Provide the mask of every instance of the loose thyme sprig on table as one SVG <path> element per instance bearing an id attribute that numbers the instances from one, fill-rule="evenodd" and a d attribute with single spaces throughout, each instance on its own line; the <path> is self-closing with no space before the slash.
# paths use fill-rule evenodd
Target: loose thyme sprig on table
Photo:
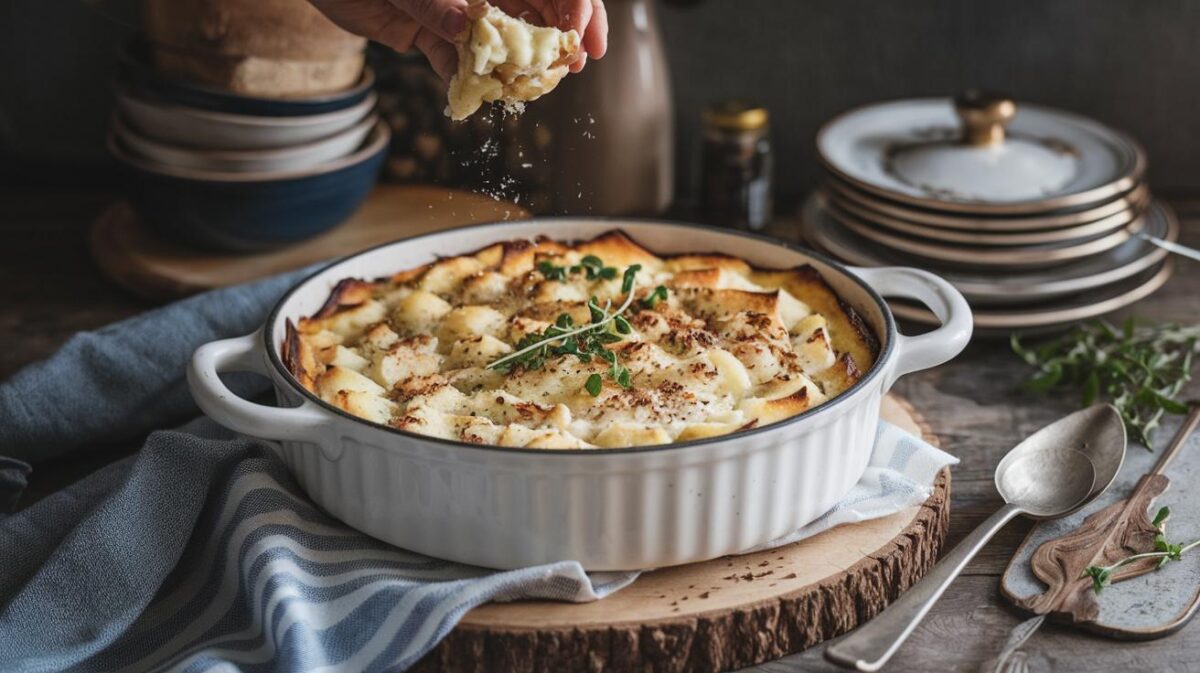
<path id="1" fill-rule="evenodd" d="M 1080 579 L 1091 577 L 1093 591 L 1098 594 L 1106 587 L 1111 585 L 1112 574 L 1120 568 L 1138 561 L 1148 559 L 1159 559 L 1155 569 L 1160 569 L 1169 562 L 1181 560 L 1183 554 L 1200 545 L 1200 539 L 1184 545 L 1169 542 L 1166 536 L 1166 523 L 1170 515 L 1170 508 L 1165 506 L 1158 510 L 1152 522 L 1158 532 L 1155 537 L 1156 551 L 1137 554 L 1124 558 L 1111 565 L 1105 566 L 1089 566 L 1080 574 Z"/>
<path id="2" fill-rule="evenodd" d="M 1019 335 L 1014 333 L 1011 338 L 1012 349 L 1037 370 L 1029 379 L 1028 386 L 1039 393 L 1071 387 L 1080 389 L 1084 407 L 1103 397 L 1118 409 L 1130 434 L 1147 448 L 1152 449 L 1152 436 L 1164 413 L 1186 414 L 1187 406 L 1174 398 L 1190 379 L 1194 355 L 1200 351 L 1200 326 L 1181 326 L 1173 324 L 1137 325 L 1131 317 L 1120 330 L 1105 321 L 1096 321 L 1077 327 L 1068 334 L 1040 346 L 1029 348 L 1022 346 Z"/>
<path id="3" fill-rule="evenodd" d="M 590 362 L 594 356 L 610 364 L 608 374 L 620 386 L 627 389 L 632 386 L 630 370 L 619 362 L 616 353 L 605 346 L 618 342 L 634 330 L 623 314 L 633 302 L 637 273 L 643 268 L 638 263 L 627 267 L 622 278 L 621 292 L 627 296 L 616 312 L 611 312 L 611 299 L 601 308 L 594 296 L 587 302 L 591 323 L 575 328 L 573 317 L 566 313 L 560 314 L 553 324 L 540 333 L 527 335 L 519 341 L 514 352 L 492 362 L 486 367 L 507 372 L 520 365 L 527 369 L 539 369 L 550 356 L 573 355 L 583 362 Z M 570 268 L 571 272 L 582 265 L 586 269 L 589 279 L 615 277 L 615 268 L 604 266 L 598 258 L 589 255 L 581 260 L 581 264 Z M 583 386 L 591 396 L 599 396 L 604 382 L 600 374 L 591 374 Z M 648 308 L 656 301 L 667 298 L 665 286 L 658 286 L 654 292 L 640 303 Z M 553 267 L 550 274 L 539 266 L 539 270 L 548 278 L 560 271 L 565 274 L 565 267 Z M 613 276 L 606 274 L 606 269 L 613 269 Z M 610 323 L 615 332 L 608 329 Z"/>

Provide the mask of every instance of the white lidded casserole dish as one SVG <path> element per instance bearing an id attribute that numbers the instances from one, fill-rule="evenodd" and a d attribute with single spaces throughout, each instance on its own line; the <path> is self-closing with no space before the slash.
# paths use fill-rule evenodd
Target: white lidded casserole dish
<path id="1" fill-rule="evenodd" d="M 187 376 L 198 405 L 214 420 L 240 433 L 278 442 L 278 451 L 312 499 L 333 515 L 361 531 L 401 547 L 448 560 L 496 568 L 511 568 L 574 559 L 590 570 L 644 569 L 699 561 L 745 550 L 797 529 L 825 513 L 859 480 L 869 461 L 883 395 L 900 375 L 942 364 L 959 353 L 970 339 L 972 320 L 966 301 L 952 286 L 928 272 L 907 268 L 849 269 L 816 254 L 758 236 L 689 224 L 590 218 L 552 218 L 460 228 L 386 244 L 336 262 L 298 284 L 277 303 L 260 332 L 203 345 L 193 357 Z M 878 336 L 881 349 L 874 365 L 851 389 L 817 407 L 778 423 L 715 438 L 655 446 L 614 449 L 552 450 L 483 446 L 419 435 L 368 422 L 321 401 L 293 379 L 280 358 L 287 323 L 317 312 L 337 282 L 347 277 L 378 278 L 498 242 L 542 236 L 564 241 L 590 238 L 617 228 L 656 254 L 717 252 L 742 258 L 760 268 L 786 268 L 810 263 Z M 881 295 L 918 299 L 942 319 L 943 326 L 917 337 L 901 336 Z M 254 371 L 271 378 L 282 408 L 265 406 L 236 397 L 217 376 L 227 371 Z"/>

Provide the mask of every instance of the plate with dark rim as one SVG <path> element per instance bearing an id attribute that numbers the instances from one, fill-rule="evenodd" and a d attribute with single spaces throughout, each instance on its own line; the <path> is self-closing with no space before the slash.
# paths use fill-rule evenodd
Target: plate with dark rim
<path id="1" fill-rule="evenodd" d="M 843 196 L 837 191 L 825 188 L 822 193 L 828 207 L 839 217 L 848 216 L 893 232 L 938 241 L 976 246 L 992 246 L 1001 247 L 1063 242 L 1081 239 L 1117 230 L 1128 225 L 1143 212 L 1143 208 L 1127 209 L 1098 220 L 1066 228 L 1004 232 L 966 231 L 926 226 L 922 224 L 874 212 Z"/>
<path id="2" fill-rule="evenodd" d="M 943 277 L 963 293 L 973 305 L 992 306 L 1030 303 L 1050 300 L 1100 287 L 1129 278 L 1161 262 L 1168 255 L 1167 251 L 1137 236 L 1104 253 L 1047 270 L 993 273 L 945 268 L 933 265 L 928 268 Z M 802 220 L 805 238 L 811 244 L 847 262 L 862 266 L 886 266 L 911 264 L 911 259 L 856 235 L 842 227 L 826 212 L 814 194 L 803 207 Z M 1179 224 L 1173 211 L 1161 201 L 1153 201 L 1144 217 L 1146 234 L 1174 242 L 1178 238 Z"/>
<path id="3" fill-rule="evenodd" d="M 1174 261 L 1168 259 L 1136 276 L 1099 289 L 1044 304 L 1009 310 L 997 309 L 973 309 L 974 322 L 977 333 L 994 336 L 1014 330 L 1048 330 L 1065 327 L 1081 321 L 1099 317 L 1130 305 L 1148 296 L 1161 287 L 1173 273 Z M 925 325 L 940 325 L 940 320 L 931 312 L 904 301 L 888 301 L 894 314 L 899 318 Z"/>
<path id="4" fill-rule="evenodd" d="M 845 199 L 852 201 L 873 212 L 942 229 L 954 229 L 972 232 L 999 232 L 1054 229 L 1078 226 L 1130 210 L 1144 210 L 1150 200 L 1149 189 L 1143 181 L 1129 191 L 1103 203 L 1082 208 L 1065 208 L 1042 214 L 1030 215 L 980 215 L 948 213 L 919 208 L 888 200 L 863 191 L 831 175 L 824 185 Z"/>
<path id="5" fill-rule="evenodd" d="M 1144 218 L 1137 218 L 1123 228 L 1077 240 L 1061 242 L 998 248 L 946 243 L 882 230 L 855 217 L 831 211 L 826 207 L 826 211 L 838 225 L 882 246 L 923 260 L 937 262 L 946 266 L 961 268 L 987 267 L 1008 271 L 1055 266 L 1065 262 L 1084 258 L 1105 252 L 1127 241 L 1144 228 Z"/>
<path id="6" fill-rule="evenodd" d="M 1032 214 L 1065 207 L 1079 207 L 1112 199 L 1138 184 L 1146 168 L 1145 152 L 1129 136 L 1089 118 L 1069 112 L 1021 102 L 1016 115 L 1007 126 L 1007 135 L 1061 149 L 1076 159 L 1071 179 L 1038 197 L 990 200 L 937 191 L 899 179 L 890 168 L 895 149 L 927 141 L 933 136 L 957 137 L 961 131 L 952 100 L 946 97 L 887 101 L 855 108 L 833 118 L 818 131 L 816 143 L 819 158 L 830 172 L 863 190 L 894 200 L 930 209 L 973 214 Z"/>

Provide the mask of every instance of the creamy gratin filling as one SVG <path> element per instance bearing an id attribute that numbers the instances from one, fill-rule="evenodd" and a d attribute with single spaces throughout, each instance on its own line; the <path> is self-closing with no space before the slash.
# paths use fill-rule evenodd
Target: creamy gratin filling
<path id="1" fill-rule="evenodd" d="M 300 383 L 328 403 L 367 420 L 411 432 L 470 443 L 551 449 L 642 446 L 707 438 L 780 421 L 831 399 L 853 385 L 875 361 L 879 343 L 863 322 L 808 265 L 788 270 L 758 270 L 740 259 L 716 254 L 658 257 L 617 231 L 573 245 L 545 239 L 504 242 L 375 281 L 344 279 L 318 313 L 288 326 L 283 359 Z"/>
<path id="2" fill-rule="evenodd" d="M 563 31 L 553 27 L 540 27 L 510 16 L 486 2 L 474 0 L 467 6 L 469 25 L 456 42 L 459 65 L 449 84 L 447 113 L 453 120 L 463 120 L 477 111 L 482 104 L 499 100 L 512 109 L 535 99 L 554 89 L 569 70 L 569 65 L 579 58 L 580 36 L 575 30 Z"/>

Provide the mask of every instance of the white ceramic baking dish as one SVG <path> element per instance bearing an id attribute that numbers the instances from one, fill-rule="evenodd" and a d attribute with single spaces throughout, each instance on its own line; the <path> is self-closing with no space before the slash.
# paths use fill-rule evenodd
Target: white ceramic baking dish
<path id="1" fill-rule="evenodd" d="M 501 569 L 572 559 L 593 570 L 641 569 L 698 561 L 744 550 L 799 528 L 823 514 L 857 482 L 869 461 L 882 396 L 900 375 L 945 363 L 963 349 L 972 334 L 971 312 L 961 295 L 949 284 L 927 272 L 906 268 L 848 269 L 819 255 L 760 237 L 722 229 L 651 221 L 561 218 L 475 226 L 399 240 L 338 261 L 300 283 L 278 302 L 260 332 L 207 344 L 196 351 L 187 374 L 197 404 L 216 421 L 242 434 L 277 441 L 278 452 L 316 503 L 347 524 L 400 547 L 450 560 Z M 317 312 L 336 282 L 347 277 L 376 278 L 500 241 L 544 235 L 562 240 L 588 238 L 618 227 L 655 253 L 718 252 L 739 256 L 760 267 L 784 268 L 806 263 L 814 265 L 845 302 L 858 311 L 882 342 L 877 362 L 856 385 L 832 401 L 780 423 L 711 439 L 643 448 L 552 451 L 490 447 L 426 437 L 363 421 L 323 402 L 301 387 L 284 367 L 280 354 L 286 322 Z M 920 300 L 943 320 L 943 327 L 917 337 L 900 336 L 881 294 Z M 255 371 L 272 379 L 282 409 L 240 399 L 220 381 L 219 372 Z"/>

